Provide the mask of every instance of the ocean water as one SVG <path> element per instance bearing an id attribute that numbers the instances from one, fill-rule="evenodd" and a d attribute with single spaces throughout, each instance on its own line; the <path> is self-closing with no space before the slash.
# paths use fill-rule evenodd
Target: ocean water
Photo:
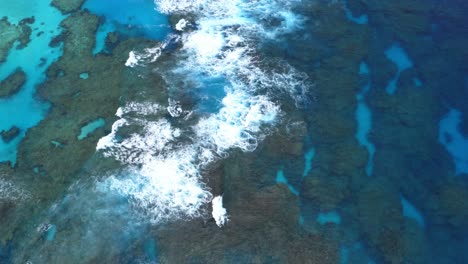
<path id="1" fill-rule="evenodd" d="M 19 67 L 25 72 L 26 79 L 17 92 L 0 100 L 0 263 L 466 263 L 468 248 L 468 51 L 468 4 L 463 1 L 396 1 L 168 0 L 80 0 L 0 1 L 0 17 L 30 33 L 28 42 L 22 48 L 19 37 L 12 46 L 1 43 L 8 55 L 0 65 L 0 80 L 6 80 Z M 16 84 L 1 81 L 0 92 Z"/>
<path id="2" fill-rule="evenodd" d="M 168 24 L 168 18 L 166 15 L 156 12 L 156 6 L 153 1 L 141 0 L 120 0 L 116 1 L 106 0 L 86 0 L 83 5 L 82 8 L 100 17 L 102 21 L 96 32 L 96 40 L 93 52 L 95 54 L 106 50 L 105 43 L 108 33 L 117 31 L 124 35 L 133 36 L 138 36 L 151 39 L 159 40 L 163 40 L 165 36 L 171 30 Z"/>

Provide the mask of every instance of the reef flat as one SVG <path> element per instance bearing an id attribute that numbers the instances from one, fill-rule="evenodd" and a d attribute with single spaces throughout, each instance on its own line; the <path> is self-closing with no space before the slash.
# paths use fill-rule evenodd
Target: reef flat
<path id="1" fill-rule="evenodd" d="M 405 1 L 352 0 L 340 1 L 275 1 L 57 0 L 33 3 L 28 7 L 22 2 L 0 4 L 0 137 L 0 263 L 453 263 L 465 263 L 468 230 L 468 65 L 467 3 L 461 0 L 449 2 L 415 0 Z"/>

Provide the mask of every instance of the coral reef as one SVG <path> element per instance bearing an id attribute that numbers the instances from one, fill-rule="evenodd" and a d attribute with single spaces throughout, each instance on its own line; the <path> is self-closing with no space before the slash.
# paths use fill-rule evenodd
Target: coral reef
<path id="1" fill-rule="evenodd" d="M 34 20 L 33 18 L 25 19 L 20 21 L 19 25 L 14 25 L 9 22 L 7 17 L 3 17 L 0 21 L 0 29 L 2 41 L 0 41 L 0 63 L 4 62 L 7 56 L 10 49 L 12 48 L 15 41 L 19 41 L 19 45 L 18 48 L 24 47 L 29 41 L 31 30 L 28 24 L 31 24 Z"/>
<path id="2" fill-rule="evenodd" d="M 371 180 L 362 190 L 357 196 L 357 208 L 360 227 L 371 249 L 375 250 L 385 263 L 401 263 L 407 261 L 413 263 L 427 263 L 425 249 L 425 239 L 423 235 L 423 231 L 413 222 L 408 221 L 403 218 L 401 205 L 399 199 L 398 192 L 389 188 L 390 184 L 381 178 Z M 415 241 L 420 242 L 414 245 Z"/>
<path id="3" fill-rule="evenodd" d="M 156 235 L 161 254 L 160 259 L 163 263 L 183 262 L 206 263 L 218 262 L 229 263 L 263 263 L 267 262 L 308 263 L 336 263 L 338 259 L 337 244 L 319 235 L 303 234 L 299 226 L 299 204 L 297 198 L 283 185 L 273 185 L 256 188 L 257 184 L 261 179 L 255 176 L 257 171 L 263 171 L 257 168 L 261 154 L 257 150 L 255 153 L 238 155 L 233 155 L 224 162 L 224 170 L 222 178 L 222 184 L 224 192 L 224 205 L 230 216 L 230 221 L 221 229 L 211 220 L 204 223 L 200 221 L 180 221 L 170 224 L 159 230 Z M 181 250 L 186 253 L 180 255 Z"/>
<path id="4" fill-rule="evenodd" d="M 4 130 L 0 131 L 0 136 L 2 140 L 6 143 L 8 143 L 18 136 L 19 135 L 21 131 L 19 127 L 13 126 L 8 130 Z"/>
<path id="5" fill-rule="evenodd" d="M 467 186 L 460 183 L 448 183 L 440 187 L 438 194 L 439 205 L 439 209 L 433 213 L 438 213 L 442 217 L 454 228 L 459 231 L 456 235 L 461 236 L 468 233 L 468 193 Z"/>
<path id="6" fill-rule="evenodd" d="M 37 126 L 30 129 L 18 146 L 18 162 L 14 170 L 8 170 L 7 174 L 13 181 L 26 183 L 34 187 L 30 192 L 36 203 L 26 203 L 13 209 L 5 203 L 5 208 L 14 213 L 2 215 L 2 223 L 9 223 L 2 226 L 2 241 L 6 243 L 11 237 L 12 232 L 16 234 L 16 243 L 22 244 L 22 239 L 27 239 L 29 230 L 40 224 L 38 216 L 44 213 L 48 207 L 76 181 L 85 164 L 94 155 L 97 141 L 109 132 L 111 124 L 115 121 L 115 112 L 119 106 L 122 98 L 147 99 L 149 95 L 156 101 L 167 101 L 163 93 L 158 93 L 164 89 L 162 80 L 156 75 L 147 79 L 139 77 L 134 70 L 124 66 L 129 50 L 143 46 L 154 45 L 154 42 L 138 39 L 129 39 L 115 44 L 112 54 L 93 56 L 94 37 L 99 18 L 84 11 L 79 11 L 72 14 L 62 22 L 63 33 L 60 39 L 64 44 L 62 57 L 49 68 L 47 81 L 38 87 L 38 95 L 52 103 L 50 113 Z M 98 129 L 82 140 L 77 139 L 82 126 L 98 118 L 103 118 L 106 122 L 104 127 Z M 14 258 L 20 262 L 27 259 L 27 252 L 18 251 Z M 89 79 L 79 78 L 84 71 L 89 73 Z M 117 164 L 112 163 L 114 169 Z"/>
<path id="7" fill-rule="evenodd" d="M 406 37 L 411 36 L 416 37 L 420 34 L 426 33 L 430 31 L 430 18 L 431 4 L 422 4 L 420 0 L 413 0 L 402 2 L 385 2 L 373 0 L 374 1 L 365 1 L 367 12 L 370 16 L 370 20 L 373 20 L 377 27 L 389 29 L 398 36 L 404 36 Z"/>
<path id="8" fill-rule="evenodd" d="M 311 97 L 313 101 L 304 118 L 308 126 L 309 136 L 316 153 L 312 167 L 308 176 L 303 180 L 300 195 L 302 200 L 317 210 L 329 211 L 338 208 L 351 194 L 350 190 L 357 189 L 366 177 L 364 169 L 368 157 L 364 148 L 359 145 L 355 138 L 355 134 L 357 129 L 353 114 L 356 107 L 355 95 L 359 90 L 358 65 L 366 55 L 370 33 L 366 27 L 354 25 L 345 19 L 340 3 L 321 4 L 315 3 L 300 11 L 309 16 L 314 17 L 314 21 L 305 21 L 314 24 L 304 26 L 312 31 L 303 33 L 314 35 L 314 41 L 299 41 L 294 44 L 296 54 L 311 54 L 310 56 L 294 57 L 294 65 L 307 73 L 314 84 Z M 312 67 L 311 60 L 316 62 L 316 66 Z"/>
<path id="9" fill-rule="evenodd" d="M 79 10 L 85 0 L 53 0 L 51 4 L 58 9 L 63 13 L 70 13 Z"/>
<path id="10" fill-rule="evenodd" d="M 467 48 L 465 1 L 456 0 L 458 7 L 434 1 L 411 0 L 405 1 L 352 0 L 346 1 L 307 1 L 300 10 L 293 10 L 306 18 L 297 33 L 259 43 L 259 54 L 274 61 L 285 60 L 307 76 L 312 88 L 304 96 L 311 101 L 299 106 L 281 94 L 272 96 L 284 115 L 253 152 L 231 151 L 227 158 L 204 170 L 202 179 L 214 196 L 223 195 L 223 204 L 231 220 L 220 229 L 208 213 L 199 219 L 179 220 L 126 233 L 118 228 L 130 222 L 128 202 L 113 198 L 106 200 L 90 190 L 76 192 L 72 185 L 88 184 L 107 176 L 102 173 L 122 169 L 119 163 L 95 152 L 97 140 L 110 132 L 117 108 L 128 102 L 155 102 L 164 107 L 168 106 L 168 93 L 179 100 L 184 109 L 193 107 L 196 103 L 189 93 L 167 90 L 165 80 L 157 73 L 175 62 L 171 52 L 182 45 L 177 43 L 147 67 L 125 67 L 129 52 L 156 46 L 157 42 L 123 36 L 116 32 L 109 33 L 106 39 L 107 53 L 92 54 L 100 18 L 80 9 L 83 1 L 54 0 L 53 5 L 69 15 L 62 23 L 63 33 L 48 45 L 55 46 L 63 45 L 63 56 L 49 68 L 46 81 L 37 89 L 37 96 L 51 103 L 50 113 L 42 122 L 28 131 L 18 150 L 18 163 L 14 168 L 0 163 L 0 182 L 7 182 L 18 194 L 23 186 L 35 186 L 23 191 L 30 193 L 33 202 L 0 197 L 0 245 L 16 249 L 14 260 L 22 264 L 31 258 L 32 249 L 38 250 L 34 260 L 60 263 L 86 261 L 104 263 L 131 262 L 134 256 L 145 258 L 145 238 L 157 249 L 161 263 L 346 263 L 340 256 L 340 247 L 347 247 L 351 252 L 347 263 L 441 263 L 448 260 L 452 263 L 463 263 L 463 248 L 468 232 L 468 194 L 465 175 L 456 176 L 452 156 L 437 142 L 439 121 L 449 108 L 459 109 L 464 119 L 459 128 L 468 135 Z M 373 115 L 369 138 L 376 146 L 372 176 L 366 176 L 367 152 L 356 139 L 356 96 L 361 90 L 364 82 L 358 71 L 361 63 L 369 65 L 369 90 L 364 99 Z M 29 37 L 26 19 L 20 26 L 11 25 L 5 18 L 0 21 L 0 32 L 6 36 L 0 47 L 0 63 L 17 40 L 25 46 Z M 412 60 L 411 66 L 401 71 L 384 53 L 396 43 L 401 46 Z M 0 91 L 4 97 L 14 94 L 25 80 L 24 73 L 18 70 L 0 83 Z M 95 222 L 94 205 L 117 206 L 120 211 L 110 211 L 112 221 Z M 401 200 L 404 195 L 420 212 L 424 227 L 405 215 Z M 50 240 L 45 232 L 29 233 L 41 225 L 44 218 L 68 227 L 55 230 Z M 369 16 L 368 23 L 357 24 L 346 18 L 344 3 L 356 14 Z M 86 242 L 81 235 L 88 231 L 102 234 L 97 245 Z M 80 137 L 82 127 L 96 120 L 104 120 L 93 132 Z M 398 71 L 397 90 L 392 96 L 385 92 L 385 87 Z M 118 131 L 117 137 L 138 133 L 141 127 L 130 125 Z M 13 139 L 20 131 L 13 129 L 0 132 L 4 142 Z M 313 164 L 306 170 L 305 152 L 314 149 Z M 67 255 L 69 246 L 77 241 L 82 243 L 74 255 Z M 282 171 L 289 186 L 275 180 L 278 171 Z M 174 29 L 182 16 L 172 15 L 169 22 Z M 320 223 L 319 216 L 334 215 L 336 220 Z M 48 208 L 54 208 L 55 218 L 48 219 Z M 116 245 L 107 245 L 106 241 L 119 240 Z M 189 126 L 196 122 L 196 117 L 184 124 Z M 174 126 L 182 125 L 174 118 Z"/>
<path id="11" fill-rule="evenodd" d="M 26 75 L 22 69 L 18 68 L 6 78 L 4 80 L 0 81 L 0 98 L 4 98 L 9 97 L 17 93 L 21 88 L 26 81 Z"/>

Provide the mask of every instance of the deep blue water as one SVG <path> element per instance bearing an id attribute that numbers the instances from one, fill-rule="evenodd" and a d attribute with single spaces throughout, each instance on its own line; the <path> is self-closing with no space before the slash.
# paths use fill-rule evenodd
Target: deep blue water
<path id="1" fill-rule="evenodd" d="M 16 94 L 0 99 L 0 223 L 0 263 L 466 263 L 468 259 L 468 86 L 468 5 L 463 1 L 444 2 L 415 0 L 410 2 L 366 1 L 211 1 L 88 0 L 66 15 L 45 0 L 30 3 L 26 1 L 0 2 L 0 16 L 20 27 L 21 20 L 34 16 L 29 43 L 21 49 L 18 39 L 9 50 L 5 61 L 0 63 L 0 80 L 4 80 L 20 66 L 27 79 Z M 8 131 L 17 126 L 19 133 L 6 142 Z M 66 27 L 69 19 L 77 28 Z"/>

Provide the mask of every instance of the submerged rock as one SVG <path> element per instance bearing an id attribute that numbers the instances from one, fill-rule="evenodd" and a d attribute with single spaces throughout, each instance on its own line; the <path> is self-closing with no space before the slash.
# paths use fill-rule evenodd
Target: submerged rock
<path id="1" fill-rule="evenodd" d="M 380 258 L 385 263 L 415 263 L 427 263 L 427 255 L 426 240 L 423 229 L 415 222 L 410 220 L 403 215 L 403 209 L 396 188 L 388 180 L 381 178 L 376 178 L 369 181 L 367 185 L 363 187 L 357 197 L 357 218 L 360 224 L 360 229 L 366 240 L 370 250 Z"/>
<path id="2" fill-rule="evenodd" d="M 26 25 L 34 21 L 31 17 L 23 20 L 17 25 L 12 24 L 8 21 L 7 17 L 3 17 L 0 21 L 0 36 L 2 40 L 0 43 L 0 62 L 4 62 L 7 56 L 9 51 L 13 46 L 16 41 L 20 41 L 19 47 L 24 47 L 29 42 L 29 38 L 31 31 L 30 27 Z"/>
<path id="3" fill-rule="evenodd" d="M 258 157 L 258 152 L 251 154 L 234 154 L 222 163 L 223 170 L 222 174 L 224 195 L 223 204 L 229 214 L 229 223 L 221 229 L 215 225 L 214 220 L 204 223 L 199 220 L 179 221 L 170 223 L 158 232 L 157 239 L 161 263 L 329 263 L 339 263 L 337 244 L 321 235 L 315 234 L 304 235 L 303 231 L 299 226 L 300 211 L 298 198 L 289 191 L 286 185 L 279 185 L 272 182 L 268 185 L 257 188 L 259 181 L 264 182 L 258 174 L 265 171 L 258 168 L 266 162 Z M 180 254 L 180 252 L 190 252 L 190 254 Z"/>
<path id="4" fill-rule="evenodd" d="M 465 185 L 464 187 L 460 180 L 457 185 L 452 183 L 443 185 L 438 191 L 438 196 L 440 204 L 438 210 L 433 213 L 442 217 L 456 230 L 461 230 L 466 234 L 468 231 L 468 191 Z M 458 232 L 462 233 L 461 231 Z"/>
<path id="5" fill-rule="evenodd" d="M 369 11 L 370 19 L 377 22 L 380 26 L 388 28 L 393 31 L 399 36 L 417 36 L 417 34 L 426 33 L 430 31 L 430 18 L 429 13 L 432 5 L 425 4 L 421 4 L 418 0 L 414 0 L 401 2 L 385 2 L 372 0 L 374 1 L 367 1 L 366 7 Z"/>
<path id="6" fill-rule="evenodd" d="M 136 47 L 155 45 L 155 42 L 139 39 L 126 39 L 116 44 L 111 54 L 93 56 L 94 37 L 99 23 L 99 18 L 85 11 L 79 11 L 73 13 L 62 21 L 63 34 L 55 43 L 63 42 L 63 55 L 48 68 L 46 81 L 37 87 L 37 96 L 50 102 L 53 106 L 47 116 L 37 125 L 31 128 L 18 146 L 18 163 L 14 170 L 7 171 L 12 179 L 24 181 L 30 186 L 34 186 L 31 195 L 37 199 L 38 203 L 27 203 L 19 209 L 22 213 L 15 213 L 11 221 L 0 215 L 0 234 L 9 234 L 15 232 L 15 240 L 24 241 L 24 246 L 30 248 L 44 244 L 44 234 L 33 232 L 36 239 L 29 239 L 30 227 L 22 224 L 25 220 L 46 210 L 75 180 L 85 167 L 90 168 L 90 163 L 96 162 L 97 158 L 83 166 L 95 154 L 97 141 L 111 130 L 111 125 L 116 120 L 115 113 L 121 102 L 121 98 L 137 99 L 141 101 L 151 99 L 162 103 L 167 102 L 167 97 L 164 93 L 164 82 L 154 74 L 147 78 L 141 77 L 142 72 L 137 73 L 124 65 L 130 51 Z M 72 261 L 73 257 L 56 249 L 54 254 L 37 254 L 36 259 L 44 258 L 48 260 L 31 262 L 50 263 L 90 262 L 90 260 L 80 256 L 80 261 Z M 86 140 L 80 140 L 76 137 L 85 123 L 100 118 L 107 120 L 104 127 L 87 135 Z M 47 246 L 58 245 L 70 236 L 60 236 L 61 227 L 57 222 L 57 235 L 53 236 L 53 232 L 49 233 L 52 242 Z M 13 262 L 25 262 L 31 257 L 24 251 L 17 250 Z M 101 159 L 99 166 L 115 169 L 118 164 Z M 88 73 L 88 79 L 84 80 L 79 76 L 83 73 Z M 43 224 L 38 216 L 35 221 L 36 225 Z M 101 261 L 109 264 L 116 261 Z M 90 259 L 95 255 L 89 252 Z M 10 239 L 11 235 L 3 240 Z M 0 178 L 4 175 L 0 172 Z"/>
<path id="7" fill-rule="evenodd" d="M 84 0 L 53 0 L 51 4 L 53 6 L 60 10 L 63 13 L 70 13 L 74 11 L 76 11 L 81 7 L 84 2 Z"/>
<path id="8" fill-rule="evenodd" d="M 7 221 L 9 217 L 11 217 L 15 210 L 15 204 L 13 201 L 0 199 L 0 221 L 2 221 L 2 226 L 0 226 L 1 235 L 0 238 L 0 246 L 1 246 L 5 245 L 7 241 L 11 239 L 12 237 L 13 230 L 8 230 L 5 226 L 9 226 Z M 3 223 L 6 223 L 4 228 Z"/>
<path id="9" fill-rule="evenodd" d="M 10 142 L 19 135 L 21 131 L 19 127 L 14 126 L 7 130 L 2 130 L 0 133 L 0 135 L 2 139 L 5 143 L 9 143 Z"/>
<path id="10" fill-rule="evenodd" d="M 26 75 L 24 71 L 20 68 L 16 70 L 5 79 L 1 81 L 0 82 L 0 98 L 10 97 L 17 93 L 19 91 L 26 81 Z"/>
<path id="11" fill-rule="evenodd" d="M 348 183 L 335 175 L 328 174 L 322 170 L 314 169 L 316 170 L 312 170 L 313 177 L 306 177 L 302 184 L 301 193 L 301 197 L 305 203 L 311 204 L 316 207 L 323 211 L 328 211 L 335 210 L 339 205 L 349 194 Z"/>

